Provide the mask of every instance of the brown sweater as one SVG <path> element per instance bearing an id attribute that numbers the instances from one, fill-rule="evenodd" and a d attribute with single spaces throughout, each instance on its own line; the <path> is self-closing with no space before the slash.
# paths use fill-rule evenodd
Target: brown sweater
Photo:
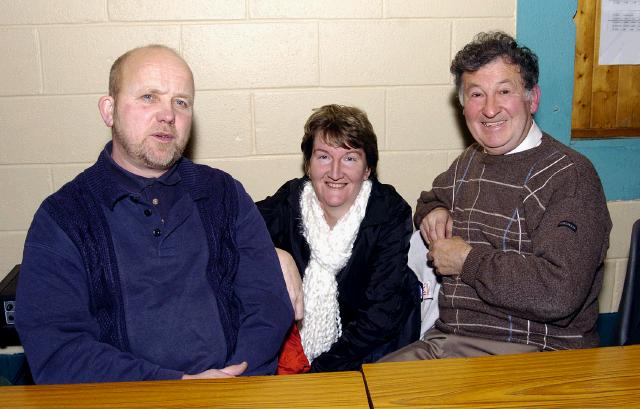
<path id="1" fill-rule="evenodd" d="M 479 145 L 473 144 L 458 157 L 447 171 L 436 178 L 431 191 L 423 192 L 418 200 L 414 222 L 418 225 L 425 215 L 437 206 L 449 209 L 453 216 L 453 235 L 463 237 L 472 247 L 459 276 L 443 277 L 439 300 L 440 318 L 435 325 L 444 332 L 503 341 L 538 345 L 541 350 L 549 350 L 594 347 L 599 343 L 596 327 L 598 312 L 598 295 L 601 289 L 603 274 L 603 263 L 608 246 L 611 223 L 600 180 L 591 163 L 582 155 L 544 134 L 541 145 L 526 151 L 509 155 L 490 156 L 484 153 Z"/>

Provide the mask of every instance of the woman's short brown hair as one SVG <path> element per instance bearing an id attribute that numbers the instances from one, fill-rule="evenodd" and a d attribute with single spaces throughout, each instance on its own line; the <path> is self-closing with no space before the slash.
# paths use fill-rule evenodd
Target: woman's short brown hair
<path id="1" fill-rule="evenodd" d="M 308 173 L 315 137 L 320 136 L 326 144 L 347 149 L 364 149 L 367 165 L 370 170 L 370 177 L 375 178 L 378 159 L 377 137 L 365 112 L 355 107 L 331 104 L 315 109 L 304 126 L 304 134 L 301 144 L 304 160 L 304 171 Z"/>

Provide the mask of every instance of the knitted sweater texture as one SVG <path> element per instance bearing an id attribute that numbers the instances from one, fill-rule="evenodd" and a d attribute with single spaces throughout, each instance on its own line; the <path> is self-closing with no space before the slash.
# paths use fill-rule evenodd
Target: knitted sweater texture
<path id="1" fill-rule="evenodd" d="M 608 246 L 611 223 L 599 177 L 589 160 L 544 133 L 542 142 L 538 147 L 510 155 L 487 156 L 478 144 L 473 144 L 458 157 L 447 171 L 436 178 L 431 191 L 423 192 L 418 201 L 414 220 L 417 226 L 427 213 L 437 207 L 446 207 L 453 216 L 453 235 L 462 237 L 472 247 L 460 275 L 443 277 L 439 298 L 440 318 L 435 325 L 442 331 L 461 335 L 536 345 L 542 350 L 551 350 L 596 347 L 599 343 L 596 327 L 598 312 L 598 297 L 602 284 L 604 260 Z"/>

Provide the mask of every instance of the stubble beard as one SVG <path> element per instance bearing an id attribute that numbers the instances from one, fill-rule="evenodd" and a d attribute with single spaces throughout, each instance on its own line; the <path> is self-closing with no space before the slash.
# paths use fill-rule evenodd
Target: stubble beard
<path id="1" fill-rule="evenodd" d="M 188 137 L 181 141 L 176 140 L 169 144 L 160 144 L 149 139 L 152 137 L 146 137 L 139 143 L 133 143 L 126 137 L 120 129 L 117 119 L 114 119 L 114 124 L 112 128 L 112 136 L 123 148 L 128 156 L 142 163 L 147 167 L 156 170 L 168 170 L 181 157 L 188 141 Z M 151 145 L 155 143 L 156 149 Z"/>

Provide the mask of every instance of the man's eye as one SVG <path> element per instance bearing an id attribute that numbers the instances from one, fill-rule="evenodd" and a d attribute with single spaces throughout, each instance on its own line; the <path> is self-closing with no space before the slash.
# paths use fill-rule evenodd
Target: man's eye
<path id="1" fill-rule="evenodd" d="M 152 100 L 153 98 L 154 97 L 150 94 L 146 94 L 141 97 L 143 100 L 148 102 Z"/>
<path id="2" fill-rule="evenodd" d="M 183 108 L 187 108 L 189 107 L 189 103 L 187 101 L 183 100 L 176 100 L 175 104 Z"/>
<path id="3" fill-rule="evenodd" d="M 502 95 L 506 95 L 510 94 L 510 90 L 506 89 L 505 90 L 501 90 L 498 92 Z"/>

